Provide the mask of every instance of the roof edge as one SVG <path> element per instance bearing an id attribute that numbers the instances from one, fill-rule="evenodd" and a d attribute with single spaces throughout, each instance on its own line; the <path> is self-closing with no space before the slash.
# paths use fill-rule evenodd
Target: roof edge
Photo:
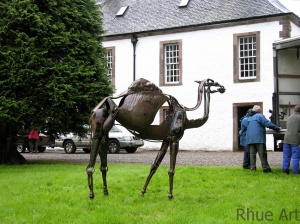
<path id="1" fill-rule="evenodd" d="M 300 46 L 300 36 L 295 36 L 293 37 L 287 38 L 282 40 L 278 40 L 274 42 L 273 43 L 273 48 L 277 50 L 280 50 L 290 48 L 299 48 Z"/>
<path id="2" fill-rule="evenodd" d="M 184 32 L 200 30 L 211 29 L 221 27 L 219 26 L 226 27 L 235 26 L 237 22 L 242 24 L 241 25 L 257 23 L 261 22 L 261 20 L 265 20 L 265 22 L 269 22 L 273 21 L 278 20 L 283 17 L 288 16 L 293 20 L 298 20 L 299 26 L 300 24 L 300 18 L 292 12 L 287 12 L 289 13 L 283 13 L 271 15 L 255 17 L 248 18 L 244 18 L 232 20 L 219 21 L 208 23 L 199 24 L 179 27 L 174 27 L 170 28 L 153 30 L 137 32 L 134 32 L 135 35 L 144 36 L 151 36 L 156 33 L 160 33 L 155 35 L 160 35 L 178 32 Z M 104 38 L 113 40 L 122 39 L 123 39 L 127 37 L 131 37 L 133 33 L 129 32 L 127 33 L 111 35 L 103 35 Z M 280 17 L 277 19 L 275 18 Z"/>

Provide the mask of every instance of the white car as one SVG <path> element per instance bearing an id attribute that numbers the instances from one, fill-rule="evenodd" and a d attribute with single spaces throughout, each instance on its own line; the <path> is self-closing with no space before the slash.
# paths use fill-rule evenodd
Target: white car
<path id="1" fill-rule="evenodd" d="M 138 147 L 142 147 L 144 145 L 144 141 L 129 133 L 124 132 L 117 127 L 113 126 L 109 133 L 109 137 L 108 150 L 109 153 L 119 153 L 121 149 L 125 149 L 129 153 L 134 153 Z M 90 153 L 91 149 L 91 133 L 88 133 L 85 137 L 80 137 L 71 133 L 59 136 L 59 138 L 55 140 L 55 147 L 62 147 L 66 153 L 75 153 L 77 148 L 82 148 L 86 153 Z"/>

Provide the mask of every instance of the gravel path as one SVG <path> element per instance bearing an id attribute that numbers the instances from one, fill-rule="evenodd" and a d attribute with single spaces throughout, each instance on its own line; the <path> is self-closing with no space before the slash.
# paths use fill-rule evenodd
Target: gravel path
<path id="1" fill-rule="evenodd" d="M 177 159 L 177 165 L 196 165 L 203 166 L 201 165 L 224 166 L 241 166 L 243 158 L 243 152 L 223 152 L 201 151 L 188 151 L 184 150 L 178 152 Z M 73 154 L 67 154 L 61 149 L 56 150 L 52 149 L 48 149 L 43 153 L 39 153 L 35 154 L 25 153 L 22 154 L 28 162 L 33 163 L 38 163 L 46 161 L 61 162 L 69 162 L 84 163 L 88 164 L 89 159 L 89 155 L 80 150 Z M 118 154 L 108 154 L 108 163 L 125 163 L 148 164 L 152 164 L 156 157 L 158 151 L 152 150 L 139 149 L 134 153 L 129 155 L 126 151 L 122 151 Z M 282 152 L 268 152 L 268 159 L 270 166 L 281 166 L 282 162 Z M 169 164 L 170 159 L 168 151 L 161 164 Z M 260 166 L 260 160 L 257 154 L 257 166 Z M 96 161 L 99 165 L 99 156 Z"/>

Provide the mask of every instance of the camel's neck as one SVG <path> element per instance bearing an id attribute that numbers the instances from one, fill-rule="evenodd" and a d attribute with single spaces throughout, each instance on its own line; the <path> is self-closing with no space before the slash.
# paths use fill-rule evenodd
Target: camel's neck
<path id="1" fill-rule="evenodd" d="M 205 91 L 204 85 L 206 81 L 207 80 L 204 80 L 199 83 L 198 92 L 197 104 L 192 108 L 189 108 L 185 107 L 183 108 L 187 111 L 193 111 L 199 108 L 201 104 L 202 100 L 202 96 L 204 91 Z"/>
<path id="2" fill-rule="evenodd" d="M 196 106 L 192 108 L 185 108 L 186 111 L 191 111 L 195 110 L 199 108 L 202 102 L 202 98 L 204 98 L 204 114 L 201 118 L 193 120 L 187 120 L 185 125 L 185 129 L 196 128 L 200 127 L 205 124 L 208 119 L 209 115 L 210 99 L 210 91 L 205 88 L 205 84 L 206 80 L 201 81 L 198 88 L 198 97 Z"/>

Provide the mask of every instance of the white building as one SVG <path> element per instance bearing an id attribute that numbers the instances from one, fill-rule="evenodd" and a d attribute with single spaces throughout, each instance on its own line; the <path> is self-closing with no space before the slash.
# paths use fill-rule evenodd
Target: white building
<path id="1" fill-rule="evenodd" d="M 245 115 L 247 110 L 255 104 L 261 105 L 264 114 L 268 119 L 270 115 L 268 111 L 272 108 L 272 95 L 274 91 L 272 43 L 283 38 L 300 35 L 300 18 L 288 10 L 276 0 L 238 0 L 234 1 L 214 0 L 207 1 L 196 0 L 102 0 L 100 6 L 103 13 L 103 24 L 106 31 L 103 46 L 109 50 L 109 58 L 113 83 L 116 89 L 115 96 L 128 88 L 133 79 L 144 78 L 156 84 L 165 93 L 172 95 L 184 106 L 193 107 L 196 103 L 198 85 L 194 81 L 210 78 L 225 86 L 226 90 L 224 94 L 215 93 L 211 97 L 211 105 L 210 116 L 206 124 L 199 128 L 187 130 L 180 142 L 180 149 L 193 150 L 220 150 L 235 151 L 239 149 L 239 140 L 238 135 L 240 118 Z M 186 112 L 189 119 L 200 118 L 203 112 L 202 108 L 195 112 Z M 267 135 L 267 150 L 273 150 L 273 135 Z M 146 142 L 145 148 L 159 148 L 160 144 Z M 168 75 L 166 56 L 172 61 Z M 158 114 L 154 122 L 158 124 L 161 118 Z M 169 57 L 165 51 L 170 51 Z M 132 44 L 136 40 L 136 45 Z"/>

